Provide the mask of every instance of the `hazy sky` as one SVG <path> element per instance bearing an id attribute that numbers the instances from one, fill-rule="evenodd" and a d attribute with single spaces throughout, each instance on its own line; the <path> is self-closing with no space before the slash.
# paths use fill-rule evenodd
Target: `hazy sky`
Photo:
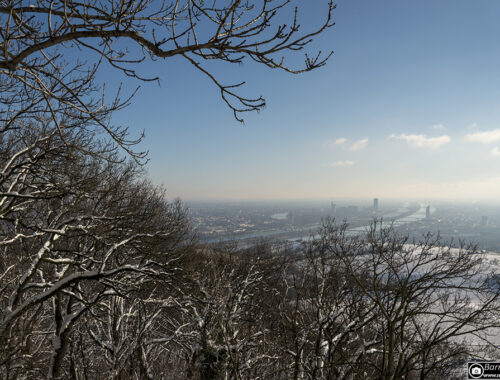
<path id="1" fill-rule="evenodd" d="M 219 66 L 216 71 L 224 83 L 248 80 L 243 93 L 252 96 L 264 95 L 269 106 L 258 114 L 245 115 L 245 125 L 237 123 L 219 97 L 217 89 L 204 77 L 179 58 L 147 65 L 142 68 L 161 77 L 161 86 L 151 83 L 143 85 L 133 105 L 116 116 L 115 121 L 129 126 L 134 134 L 145 128 L 146 138 L 142 146 L 150 151 L 149 172 L 155 182 L 164 184 L 169 195 L 184 198 L 322 198 L 356 197 L 441 198 L 475 200 L 500 198 L 500 188 L 500 0 L 463 1 L 459 0 L 390 1 L 344 0 L 338 2 L 334 17 L 337 25 L 316 41 L 314 48 L 336 51 L 327 66 L 314 72 L 296 76 L 246 63 L 241 66 Z M 319 22 L 321 0 L 305 13 L 304 27 Z M 137 83 L 126 80 L 127 88 Z"/>

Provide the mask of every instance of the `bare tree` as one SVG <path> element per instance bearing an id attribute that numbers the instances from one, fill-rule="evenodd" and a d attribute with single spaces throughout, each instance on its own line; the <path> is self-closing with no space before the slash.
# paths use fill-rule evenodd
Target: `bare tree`
<path id="1" fill-rule="evenodd" d="M 122 130 L 113 128 L 105 123 L 110 112 L 128 104 L 117 99 L 107 107 L 102 101 L 90 101 L 89 93 L 97 89 L 93 86 L 94 75 L 103 61 L 129 76 L 143 80 L 156 80 L 140 75 L 140 63 L 146 59 L 181 57 L 189 64 L 206 75 L 217 86 L 224 101 L 233 111 L 236 118 L 241 121 L 239 113 L 261 109 L 265 104 L 263 97 L 251 98 L 239 94 L 237 90 L 243 83 L 225 85 L 218 80 L 209 67 L 208 61 L 221 61 L 234 64 L 242 63 L 245 58 L 274 69 L 280 69 L 293 73 L 299 73 L 323 66 L 331 54 L 322 57 L 320 53 L 311 57 L 306 54 L 304 66 L 295 68 L 287 63 L 290 52 L 303 50 L 315 36 L 332 26 L 332 13 L 334 6 L 331 0 L 325 6 L 324 19 L 316 29 L 302 31 L 299 11 L 291 0 L 227 1 L 208 1 L 199 0 L 179 1 L 99 2 L 57 2 L 42 0 L 31 3 L 21 0 L 6 1 L 0 7 L 1 22 L 0 75 L 5 89 L 21 87 L 37 93 L 29 95 L 28 103 L 21 101 L 24 95 L 15 93 L 16 89 L 5 92 L 6 110 L 17 116 L 28 116 L 39 110 L 49 117 L 61 128 L 60 114 L 72 112 L 104 128 L 114 139 L 125 147 L 134 142 L 127 140 Z M 92 63 L 70 58 L 71 55 L 79 57 L 82 51 Z M 22 107 L 13 111 L 9 108 L 15 98 L 17 104 L 22 103 Z M 36 98 L 40 103 L 35 104 L 31 100 Z"/>
<path id="2" fill-rule="evenodd" d="M 64 140 L 57 134 L 53 138 L 59 141 L 43 146 L 39 141 L 49 141 L 41 138 L 33 146 L 27 138 L 14 141 L 9 145 L 17 154 L 9 155 L 4 167 L 11 171 L 9 188 L 1 194 L 2 205 L 0 246 L 3 254 L 0 260 L 2 272 L 0 292 L 0 338 L 3 348 L 0 360 L 2 372 L 11 374 L 28 373 L 25 366 L 35 351 L 40 359 L 37 371 L 46 370 L 48 378 L 59 378 L 73 324 L 104 298 L 129 293 L 152 277 L 168 278 L 173 267 L 172 261 L 186 243 L 188 227 L 184 212 L 178 203 L 166 203 L 163 192 L 142 179 L 136 165 L 117 162 L 110 153 L 106 159 L 78 151 L 68 151 L 66 143 L 70 142 L 85 148 L 83 141 L 69 134 L 64 134 Z M 34 366 L 36 361 L 31 358 L 29 366 Z M 25 133 L 28 128 L 23 128 L 19 133 Z M 105 155 L 108 147 L 100 151 Z"/>
<path id="3" fill-rule="evenodd" d="M 101 2 L 14 1 L 0 3 L 0 250 L 0 375 L 4 378 L 83 378 L 102 375 L 113 377 L 156 377 L 160 370 L 154 363 L 173 356 L 166 337 L 177 312 L 171 305 L 195 305 L 191 296 L 178 299 L 178 291 L 166 290 L 177 274 L 176 257 L 190 247 L 189 228 L 185 212 L 178 202 L 166 203 L 164 192 L 147 182 L 136 164 L 127 163 L 122 151 L 140 163 L 146 154 L 134 150 L 139 139 L 131 139 L 126 128 L 110 123 L 113 112 L 129 105 L 134 92 L 123 97 L 120 88 L 110 97 L 96 81 L 96 74 L 104 63 L 138 80 L 152 80 L 140 74 L 140 63 L 146 59 L 179 57 L 208 76 L 239 121 L 242 113 L 264 107 L 264 99 L 242 96 L 238 90 L 242 83 L 224 84 L 215 77 L 209 62 L 241 63 L 246 58 L 269 67 L 298 73 L 322 66 L 330 55 L 306 57 L 304 66 L 295 69 L 287 64 L 290 53 L 304 49 L 317 34 L 332 26 L 333 2 L 327 2 L 324 19 L 316 29 L 301 31 L 300 13 L 289 0 L 239 1 Z M 238 276 L 223 271 L 227 279 L 240 289 L 241 299 L 228 320 L 221 319 L 220 325 L 229 331 L 240 316 L 257 283 L 258 271 Z M 205 293 L 215 300 L 227 299 L 230 295 Z M 227 334 L 226 346 L 232 346 L 234 338 Z M 282 20 L 290 16 L 288 25 Z"/>
<path id="4" fill-rule="evenodd" d="M 395 379 L 462 378 L 465 362 L 472 357 L 494 359 L 498 354 L 498 342 L 494 340 L 500 330 L 500 324 L 497 316 L 500 310 L 500 291 L 494 275 L 488 268 L 488 263 L 474 247 L 462 244 L 455 248 L 428 234 L 418 242 L 396 234 L 391 227 L 383 228 L 376 222 L 365 234 L 351 235 L 346 224 L 339 225 L 327 220 L 320 233 L 320 238 L 313 240 L 294 253 L 289 251 L 273 252 L 269 247 L 267 258 L 260 258 L 266 263 L 258 268 L 267 272 L 256 287 L 259 301 L 252 304 L 261 315 L 258 322 L 262 335 L 257 352 L 267 359 L 252 362 L 253 376 L 280 379 Z M 216 291 L 215 296 L 222 295 L 222 291 Z"/>
<path id="5" fill-rule="evenodd" d="M 269 355 L 261 344 L 268 332 L 262 321 L 264 310 L 258 306 L 261 300 L 258 296 L 262 293 L 264 272 L 260 269 L 262 262 L 258 259 L 253 262 L 247 257 L 226 251 L 209 250 L 198 252 L 195 257 L 190 258 L 189 265 L 186 269 L 187 280 L 184 297 L 178 300 L 181 312 L 175 321 L 171 320 L 172 329 L 169 335 L 172 337 L 170 350 L 176 351 L 185 363 L 177 368 L 179 377 L 198 379 L 240 379 L 249 378 L 252 374 Z"/>
<path id="6" fill-rule="evenodd" d="M 276 350 L 280 357 L 277 372 L 281 378 L 306 379 L 338 379 L 351 378 L 359 363 L 362 356 L 369 354 L 377 342 L 368 332 L 376 316 L 377 311 L 375 305 L 369 303 L 353 284 L 349 276 L 339 264 L 338 259 L 313 245 L 303 247 L 303 252 L 283 268 L 280 284 L 277 293 L 276 307 L 271 310 L 272 319 L 278 321 L 278 328 Z"/>
<path id="7" fill-rule="evenodd" d="M 420 241 L 410 241 L 407 236 L 398 236 L 391 227 L 384 228 L 378 223 L 374 223 L 365 236 L 347 237 L 345 225 L 336 225 L 328 221 L 323 228 L 321 239 L 314 244 L 322 255 L 335 259 L 352 286 L 355 294 L 362 294 L 366 303 L 374 308 L 376 318 L 370 323 L 369 338 L 374 338 L 374 344 L 365 347 L 362 368 L 357 362 L 357 370 L 362 369 L 370 377 L 387 379 L 404 378 L 433 378 L 452 377 L 457 367 L 470 357 L 488 357 L 489 349 L 498 354 L 498 345 L 490 339 L 498 334 L 500 323 L 497 316 L 500 311 L 500 289 L 495 283 L 487 263 L 474 246 L 461 243 L 455 249 L 442 242 L 438 236 L 427 235 Z M 455 375 L 460 378 L 464 375 L 459 372 Z"/>

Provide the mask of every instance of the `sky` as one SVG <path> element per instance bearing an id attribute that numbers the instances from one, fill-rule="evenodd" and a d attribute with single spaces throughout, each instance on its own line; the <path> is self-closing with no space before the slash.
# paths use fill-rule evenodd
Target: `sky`
<path id="1" fill-rule="evenodd" d="M 159 62 L 145 62 L 141 68 L 144 73 L 160 76 L 160 83 L 143 83 L 132 105 L 114 116 L 114 122 L 129 126 L 133 136 L 144 129 L 147 135 L 140 148 L 149 150 L 148 170 L 153 182 L 165 186 L 169 197 L 179 197 L 183 199 L 236 199 L 393 198 L 465 200 L 470 201 L 497 200 L 500 196 L 500 32 L 500 0 L 463 1 L 459 0 L 387 1 L 357 0 L 339 0 L 334 15 L 335 26 L 319 37 L 311 46 L 310 52 L 335 50 L 330 62 L 322 68 L 299 76 L 265 68 L 247 61 L 238 66 L 214 65 L 214 73 L 225 83 L 248 82 L 243 88 L 244 95 L 265 97 L 268 106 L 260 112 L 244 115 L 245 124 L 238 123 L 220 98 L 218 90 L 209 80 L 183 60 L 174 58 Z M 327 4 L 320 0 L 303 5 L 302 24 L 305 29 L 322 21 Z M 126 91 L 140 83 L 113 75 L 110 84 L 123 80 Z"/>

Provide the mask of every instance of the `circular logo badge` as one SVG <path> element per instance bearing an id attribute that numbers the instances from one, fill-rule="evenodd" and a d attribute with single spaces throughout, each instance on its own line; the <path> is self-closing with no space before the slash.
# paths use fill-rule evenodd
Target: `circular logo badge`
<path id="1" fill-rule="evenodd" d="M 482 365 L 480 364 L 471 364 L 469 368 L 469 376 L 473 378 L 480 378 L 482 377 L 484 373 L 484 369 Z"/>

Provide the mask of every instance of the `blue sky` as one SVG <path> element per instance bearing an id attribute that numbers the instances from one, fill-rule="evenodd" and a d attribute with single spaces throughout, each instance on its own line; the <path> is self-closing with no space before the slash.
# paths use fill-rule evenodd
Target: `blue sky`
<path id="1" fill-rule="evenodd" d="M 200 73 L 178 58 L 143 65 L 142 72 L 161 77 L 160 87 L 154 83 L 144 83 L 132 106 L 116 115 L 113 121 L 129 126 L 133 134 L 146 130 L 146 138 L 142 146 L 150 152 L 149 173 L 155 183 L 166 185 L 168 196 L 186 199 L 294 199 L 360 197 L 484 200 L 495 199 L 500 193 L 500 46 L 499 0 L 466 1 L 456 0 L 392 1 L 338 0 L 334 17 L 336 25 L 315 41 L 311 50 L 336 51 L 327 66 L 312 72 L 296 76 L 258 66 L 248 61 L 239 66 L 216 66 L 216 74 L 226 83 L 248 81 L 242 91 L 249 96 L 265 96 L 268 105 L 262 112 L 245 115 L 245 125 L 237 123 L 219 97 L 217 89 Z M 324 1 L 316 1 L 304 6 L 304 27 L 318 23 Z M 139 83 L 115 75 L 109 83 L 123 80 L 128 90 Z"/>

